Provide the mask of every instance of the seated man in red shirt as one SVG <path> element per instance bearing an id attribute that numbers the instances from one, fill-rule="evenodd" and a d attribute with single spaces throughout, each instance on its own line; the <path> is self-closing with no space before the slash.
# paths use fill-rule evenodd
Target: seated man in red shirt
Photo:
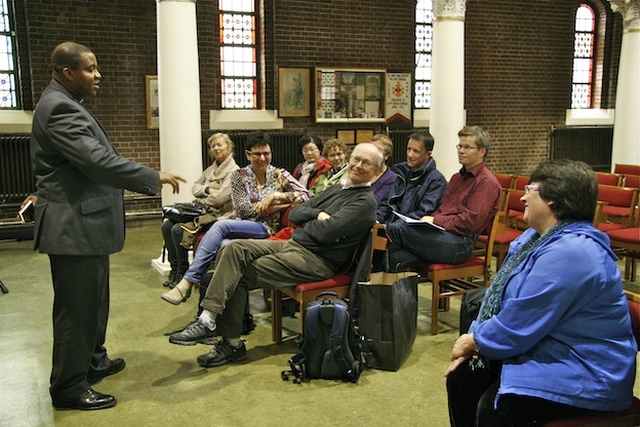
<path id="1" fill-rule="evenodd" d="M 490 149 L 490 135 L 478 126 L 466 126 L 458 132 L 459 142 L 457 146 L 459 163 L 463 165 L 460 171 L 452 176 L 443 196 L 441 206 L 430 215 L 423 216 L 420 220 L 441 226 L 445 231 L 416 224 L 414 233 L 396 233 L 392 223 L 386 230 L 391 241 L 389 245 L 389 266 L 393 271 L 399 264 L 406 268 L 416 267 L 424 263 L 437 263 L 460 264 L 470 259 L 478 235 L 487 229 L 499 207 L 501 190 L 499 182 L 485 164 L 484 159 Z"/>

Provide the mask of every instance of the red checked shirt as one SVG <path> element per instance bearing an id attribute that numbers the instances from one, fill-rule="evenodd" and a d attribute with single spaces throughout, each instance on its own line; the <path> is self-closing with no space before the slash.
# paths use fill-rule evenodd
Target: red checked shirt
<path id="1" fill-rule="evenodd" d="M 433 213 L 434 223 L 443 227 L 448 231 L 461 235 L 480 234 L 488 228 L 495 214 L 499 208 L 500 201 L 501 187 L 496 177 L 483 162 L 468 171 L 463 167 L 460 171 L 452 176 L 444 194 L 440 207 Z"/>

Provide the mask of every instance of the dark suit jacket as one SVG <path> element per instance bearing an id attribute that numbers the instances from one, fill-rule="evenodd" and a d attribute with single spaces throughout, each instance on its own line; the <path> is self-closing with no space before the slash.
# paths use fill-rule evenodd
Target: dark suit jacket
<path id="1" fill-rule="evenodd" d="M 34 248 L 39 248 L 40 252 L 58 255 L 107 255 L 121 250 L 124 244 L 125 231 L 124 218 L 123 189 L 151 195 L 155 194 L 159 186 L 159 173 L 151 168 L 133 162 L 120 156 L 113 147 L 104 129 L 83 104 L 78 96 L 56 81 L 52 81 L 43 93 L 35 109 L 31 138 L 31 153 L 38 197 L 35 210 Z"/>

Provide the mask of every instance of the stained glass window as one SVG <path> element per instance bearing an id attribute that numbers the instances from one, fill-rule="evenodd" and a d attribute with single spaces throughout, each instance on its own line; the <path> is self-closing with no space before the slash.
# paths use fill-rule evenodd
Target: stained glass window
<path id="1" fill-rule="evenodd" d="M 13 30 L 13 12 L 11 0 L 0 0 L 0 109 L 19 109 L 20 105 L 17 88 L 17 84 L 15 40 L 15 34 Z"/>
<path id="2" fill-rule="evenodd" d="M 257 108 L 258 77 L 258 46 L 256 29 L 258 19 L 255 0 L 219 0 L 220 55 L 221 99 L 222 108 L 229 109 L 250 109 Z"/>
<path id="3" fill-rule="evenodd" d="M 430 109 L 431 85 L 432 55 L 433 25 L 432 0 L 417 0 L 415 13 L 415 96 L 414 107 L 418 109 Z"/>
<path id="4" fill-rule="evenodd" d="M 592 104 L 592 99 L 594 68 L 594 63 L 596 28 L 596 17 L 593 8 L 587 4 L 583 3 L 578 7 L 575 22 L 574 50 L 572 88 L 571 109 L 591 108 Z"/>

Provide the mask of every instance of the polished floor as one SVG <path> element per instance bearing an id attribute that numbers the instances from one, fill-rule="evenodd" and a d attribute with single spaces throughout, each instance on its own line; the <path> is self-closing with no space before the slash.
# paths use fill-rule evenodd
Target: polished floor
<path id="1" fill-rule="evenodd" d="M 245 338 L 249 356 L 247 361 L 209 369 L 199 368 L 195 358 L 209 349 L 205 346 L 182 347 L 169 344 L 165 333 L 187 323 L 196 312 L 197 296 L 179 306 L 173 306 L 161 300 L 163 277 L 150 266 L 151 259 L 157 257 L 162 244 L 159 228 L 129 228 L 125 250 L 111 257 L 111 313 L 107 341 L 110 357 L 124 357 L 128 366 L 119 374 L 105 379 L 94 387 L 99 391 L 116 395 L 119 403 L 115 408 L 93 412 L 53 410 L 48 393 L 51 345 L 51 311 L 52 293 L 47 256 L 32 251 L 32 241 L 0 241 L 0 279 L 11 291 L 0 295 L 0 427 L 63 426 L 329 426 L 448 426 L 443 372 L 447 366 L 450 348 L 457 336 L 459 298 L 453 298 L 451 311 L 440 314 L 439 335 L 429 336 L 430 284 L 420 284 L 418 337 L 409 358 L 398 372 L 366 370 L 357 384 L 317 380 L 297 386 L 280 378 L 288 359 L 297 350 L 292 339 L 279 346 L 270 341 L 270 315 L 259 291 L 253 291 L 251 297 L 252 309 L 258 328 Z M 298 326 L 297 319 L 287 318 L 287 324 L 293 331 Z M 640 395 L 640 369 L 636 385 L 636 395 Z M 637 290 L 640 281 L 624 284 Z"/>

